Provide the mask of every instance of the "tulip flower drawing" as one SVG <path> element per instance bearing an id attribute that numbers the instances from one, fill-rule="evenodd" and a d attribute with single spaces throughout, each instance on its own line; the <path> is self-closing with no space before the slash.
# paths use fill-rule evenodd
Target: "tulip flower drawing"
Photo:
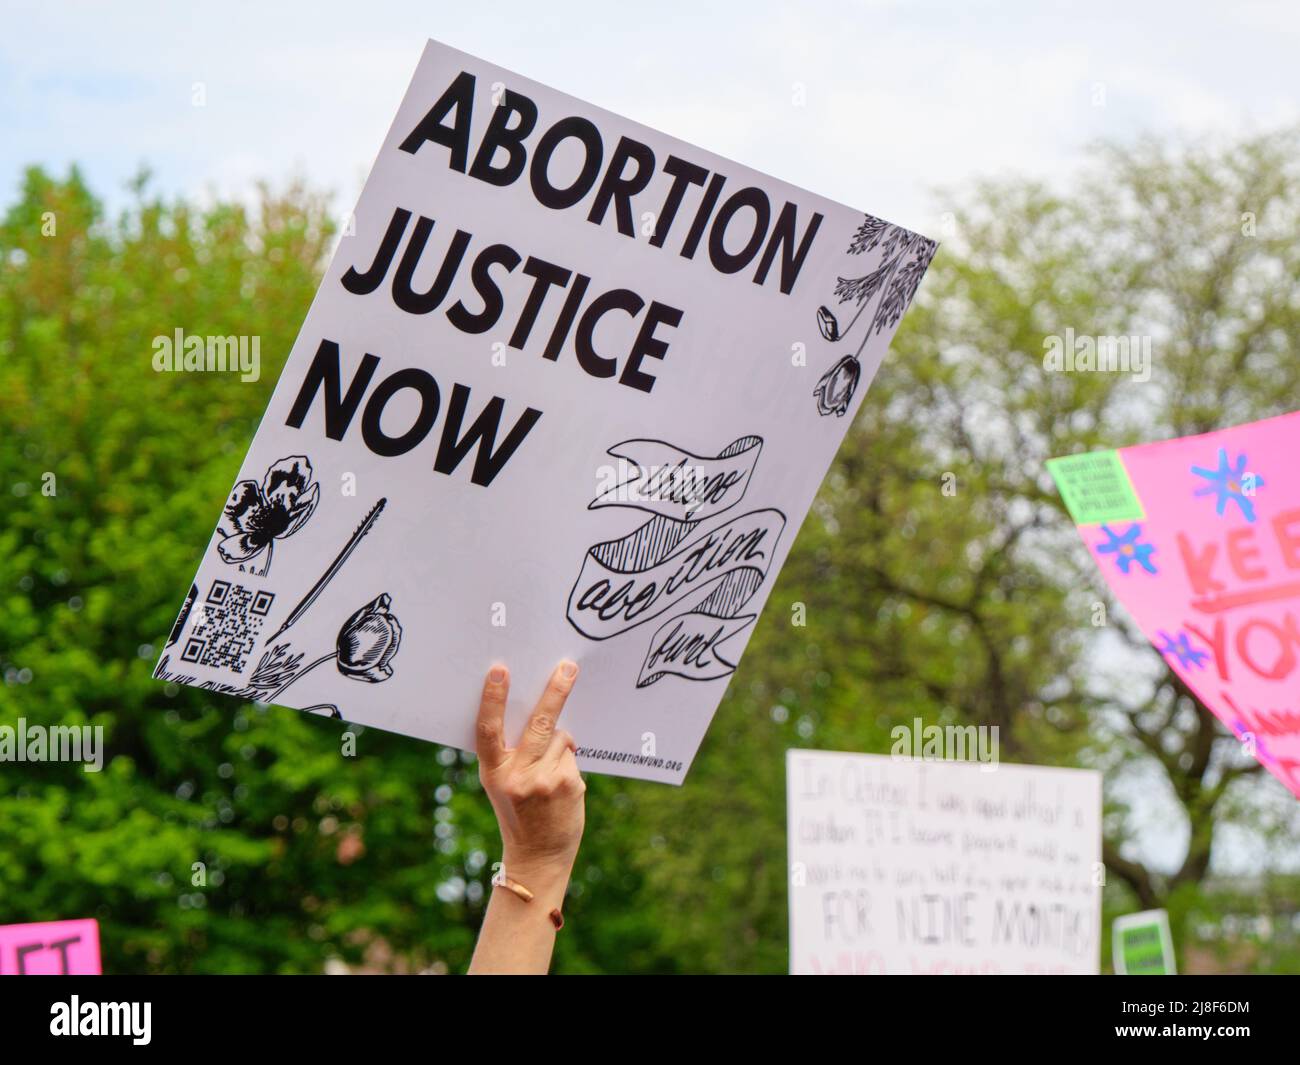
<path id="1" fill-rule="evenodd" d="M 841 336 L 838 320 L 832 311 L 824 305 L 817 309 L 817 319 L 819 330 L 824 338 L 829 341 L 837 341 Z"/>
<path id="2" fill-rule="evenodd" d="M 380 683 L 392 677 L 391 663 L 400 646 L 402 630 L 397 617 L 391 611 L 391 595 L 383 593 L 351 615 L 339 630 L 334 651 L 314 661 L 300 670 L 293 668 L 296 662 L 290 664 L 290 676 L 264 701 L 273 702 L 288 688 L 317 667 L 333 659 L 340 673 L 348 678 L 369 683 Z"/>
<path id="3" fill-rule="evenodd" d="M 896 325 L 913 298 L 937 247 L 935 242 L 867 215 L 854 235 L 846 254 L 857 256 L 881 249 L 882 259 L 875 269 L 858 277 L 838 277 L 834 292 L 840 304 L 855 302 L 858 310 L 843 328 L 832 310 L 823 304 L 816 311 L 818 331 L 826 341 L 836 342 L 850 334 L 868 307 L 874 308 L 865 332 L 854 353 L 843 356 L 819 381 L 814 391 L 819 414 L 844 416 L 861 377 L 860 357 L 870 337 Z"/>
<path id="4" fill-rule="evenodd" d="M 861 372 L 860 364 L 855 356 L 847 355 L 834 365 L 819 381 L 814 393 L 818 401 L 818 412 L 824 416 L 834 413 L 838 416 L 844 416 L 858 384 Z"/>
<path id="5" fill-rule="evenodd" d="M 385 592 L 352 615 L 339 632 L 336 653 L 340 672 L 353 679 L 374 683 L 388 679 L 393 674 L 389 664 L 399 648 L 402 632 L 398 619 L 390 611 L 391 597 Z"/>
<path id="6" fill-rule="evenodd" d="M 312 482 L 312 466 L 306 456 L 290 456 L 274 463 L 268 470 L 260 486 L 251 479 L 235 484 L 223 513 L 235 528 L 233 534 L 219 528 L 222 538 L 217 547 L 221 559 L 230 564 L 248 562 L 266 552 L 266 561 L 259 575 L 266 576 L 269 572 L 275 541 L 293 535 L 309 520 L 319 500 L 319 485 Z"/>

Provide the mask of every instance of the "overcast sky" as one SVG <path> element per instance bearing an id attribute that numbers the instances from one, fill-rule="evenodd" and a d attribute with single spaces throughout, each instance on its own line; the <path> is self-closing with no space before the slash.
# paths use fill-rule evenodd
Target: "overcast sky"
<path id="1" fill-rule="evenodd" d="M 1300 119 L 1294 70 L 1300 43 L 1300 3 L 958 2 L 864 0 L 835 3 L 517 2 L 335 2 L 103 3 L 6 0 L 0 54 L 0 202 L 12 195 L 21 165 L 81 163 L 98 193 L 116 200 L 126 179 L 147 161 L 165 191 L 246 193 L 256 179 L 301 176 L 338 194 L 339 211 L 350 208 L 428 36 L 825 195 L 937 237 L 944 203 L 932 190 L 982 174 L 1068 175 L 1098 136 L 1128 138 L 1141 131 L 1189 134 L 1268 129 Z M 206 107 L 191 105 L 194 83 L 205 84 Z"/>

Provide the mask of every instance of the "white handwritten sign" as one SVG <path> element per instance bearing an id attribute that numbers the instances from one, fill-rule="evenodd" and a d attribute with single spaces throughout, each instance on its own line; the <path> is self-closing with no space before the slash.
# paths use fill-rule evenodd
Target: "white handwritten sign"
<path id="1" fill-rule="evenodd" d="M 555 662 L 568 656 L 583 670 L 565 713 L 582 768 L 673 782 L 682 781 L 818 487 L 937 246 L 931 241 L 620 117 L 432 41 L 426 49 L 228 497 L 155 674 L 160 678 L 303 709 L 470 749 L 481 680 L 493 661 L 505 661 L 514 676 L 506 725 L 516 735 Z"/>
<path id="2" fill-rule="evenodd" d="M 787 758 L 789 838 L 791 972 L 798 974 L 1058 974 L 1096 974 L 1099 970 L 1101 871 L 1101 774 L 1091 770 L 902 759 L 873 755 L 791 750 Z"/>

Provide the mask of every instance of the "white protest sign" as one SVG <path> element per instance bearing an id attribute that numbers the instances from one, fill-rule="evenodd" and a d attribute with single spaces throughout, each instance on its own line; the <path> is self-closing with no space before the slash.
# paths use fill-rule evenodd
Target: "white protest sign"
<path id="1" fill-rule="evenodd" d="M 936 247 L 933 242 L 607 112 L 432 41 L 419 65 L 281 375 L 155 675 L 470 749 L 482 678 L 496 660 L 513 673 L 507 728 L 516 736 L 556 661 L 572 657 L 583 671 L 563 716 L 585 769 L 680 783 L 822 479 Z"/>
<path id="2" fill-rule="evenodd" d="M 791 749 L 787 756 L 787 774 L 791 972 L 797 974 L 1094 974 L 1099 973 L 1101 865 L 1101 773 L 1089 770 L 937 761 Z"/>

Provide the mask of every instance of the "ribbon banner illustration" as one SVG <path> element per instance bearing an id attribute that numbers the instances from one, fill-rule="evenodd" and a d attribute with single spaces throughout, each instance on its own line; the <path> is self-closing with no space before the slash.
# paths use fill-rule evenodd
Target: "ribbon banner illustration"
<path id="1" fill-rule="evenodd" d="M 605 640 L 669 614 L 653 632 L 636 682 L 641 689 L 669 674 L 700 682 L 727 676 L 735 670 L 735 658 L 725 655 L 720 647 L 755 621 L 756 613 L 741 613 L 763 583 L 786 520 L 783 512 L 767 507 L 715 522 L 742 499 L 761 452 L 762 439 L 751 436 L 736 440 L 715 457 L 698 456 L 665 442 L 642 439 L 625 441 L 607 452 L 620 460 L 615 483 L 592 500 L 589 509 L 622 505 L 655 515 L 627 536 L 590 547 L 569 598 L 567 618 L 588 639 Z"/>

